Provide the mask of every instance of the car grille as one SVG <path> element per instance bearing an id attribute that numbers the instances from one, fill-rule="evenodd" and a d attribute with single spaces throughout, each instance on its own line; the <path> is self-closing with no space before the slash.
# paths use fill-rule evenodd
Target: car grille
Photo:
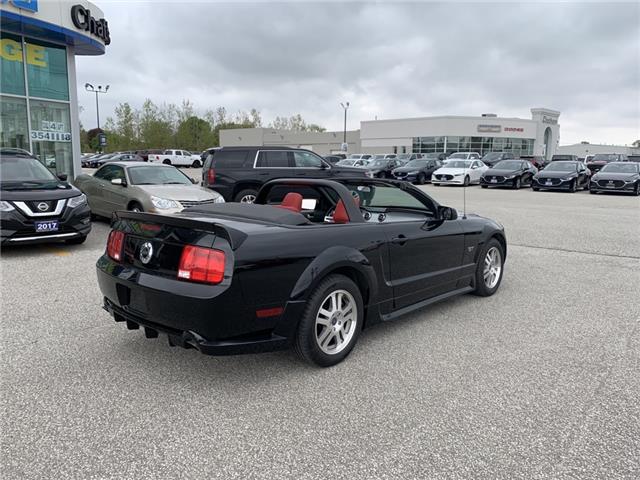
<path id="1" fill-rule="evenodd" d="M 504 176 L 487 176 L 485 178 L 487 182 L 492 182 L 494 179 L 497 183 L 501 183 L 504 182 L 505 178 Z"/>
<path id="2" fill-rule="evenodd" d="M 453 179 L 454 178 L 453 175 L 435 175 L 436 179 L 439 180 L 449 181 Z"/>
<path id="3" fill-rule="evenodd" d="M 600 180 L 597 182 L 600 187 L 609 187 L 613 186 L 616 188 L 620 188 L 624 186 L 624 182 L 621 180 Z"/>
<path id="4" fill-rule="evenodd" d="M 549 185 L 549 180 L 551 180 L 551 185 L 559 185 L 561 182 L 561 180 L 556 178 L 548 179 L 550 178 L 543 178 L 538 180 L 538 183 L 542 185 Z"/>
<path id="5" fill-rule="evenodd" d="M 215 199 L 209 199 L 205 200 L 199 201 L 177 200 L 184 208 L 188 208 L 190 207 L 211 204 L 215 203 Z"/>

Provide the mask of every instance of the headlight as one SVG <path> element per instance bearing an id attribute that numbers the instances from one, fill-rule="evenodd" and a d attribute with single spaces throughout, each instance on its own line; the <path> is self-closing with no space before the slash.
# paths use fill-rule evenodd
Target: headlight
<path id="1" fill-rule="evenodd" d="M 75 208 L 84 204 L 86 204 L 86 196 L 83 194 L 78 195 L 80 196 L 73 197 L 68 200 L 68 206 L 71 208 Z"/>
<path id="2" fill-rule="evenodd" d="M 180 208 L 179 204 L 171 199 L 167 199 L 153 196 L 151 196 L 151 201 L 153 205 L 157 208 L 162 210 L 169 209 Z"/>
<path id="3" fill-rule="evenodd" d="M 214 203 L 225 203 L 225 201 L 222 195 L 218 195 L 214 200 Z"/>
<path id="4" fill-rule="evenodd" d="M 0 201 L 0 211 L 3 212 L 7 212 L 12 211 L 15 209 L 14 208 L 9 202 L 5 201 Z"/>

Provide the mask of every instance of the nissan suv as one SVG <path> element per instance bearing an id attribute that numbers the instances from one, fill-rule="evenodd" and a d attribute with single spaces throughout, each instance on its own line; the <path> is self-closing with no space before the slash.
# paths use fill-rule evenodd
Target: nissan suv
<path id="1" fill-rule="evenodd" d="M 204 163 L 202 171 L 202 185 L 216 191 L 222 195 L 226 201 L 233 201 L 245 203 L 251 203 L 255 200 L 257 192 L 264 183 L 277 178 L 331 178 L 336 176 L 365 177 L 365 171 L 361 168 L 355 168 L 332 165 L 321 157 L 309 150 L 287 147 L 275 147 L 254 146 L 250 147 L 222 147 L 209 149 L 203 153 Z"/>

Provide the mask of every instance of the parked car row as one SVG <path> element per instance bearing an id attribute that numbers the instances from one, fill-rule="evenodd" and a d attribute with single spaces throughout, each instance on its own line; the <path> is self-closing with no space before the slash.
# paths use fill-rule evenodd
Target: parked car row
<path id="1" fill-rule="evenodd" d="M 167 164 L 168 165 L 184 166 L 198 168 L 202 166 L 202 153 L 192 152 L 185 150 L 179 150 L 171 149 L 167 150 L 161 149 L 149 149 L 143 150 L 116 152 L 101 154 L 84 154 L 81 158 L 82 167 L 97 168 L 109 162 L 118 161 L 140 161 Z"/>

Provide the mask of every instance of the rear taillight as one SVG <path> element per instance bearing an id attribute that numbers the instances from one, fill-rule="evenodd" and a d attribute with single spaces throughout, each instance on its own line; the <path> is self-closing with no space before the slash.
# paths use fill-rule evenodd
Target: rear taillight
<path id="1" fill-rule="evenodd" d="M 212 168 L 211 167 L 208 171 L 207 176 L 207 181 L 208 185 L 211 185 L 215 183 L 215 170 Z"/>
<path id="2" fill-rule="evenodd" d="M 107 245 L 107 253 L 109 257 L 116 261 L 120 261 L 122 257 L 122 250 L 123 248 L 125 235 L 123 231 L 112 230 L 109 235 Z"/>
<path id="3" fill-rule="evenodd" d="M 217 284 L 223 281 L 225 264 L 225 255 L 223 251 L 190 245 L 186 245 L 183 249 L 178 270 L 178 278 L 195 282 Z"/>

